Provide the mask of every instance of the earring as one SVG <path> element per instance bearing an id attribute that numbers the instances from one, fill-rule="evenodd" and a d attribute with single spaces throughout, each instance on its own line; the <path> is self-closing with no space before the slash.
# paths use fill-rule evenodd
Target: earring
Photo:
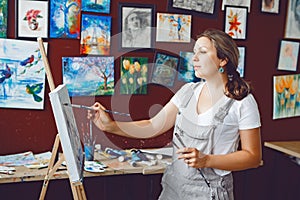
<path id="1" fill-rule="evenodd" d="M 219 73 L 224 73 L 224 69 L 225 68 L 221 67 L 218 69 Z"/>

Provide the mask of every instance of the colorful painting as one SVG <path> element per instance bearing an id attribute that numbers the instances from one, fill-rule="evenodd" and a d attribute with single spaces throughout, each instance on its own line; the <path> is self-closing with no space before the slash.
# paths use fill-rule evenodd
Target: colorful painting
<path id="1" fill-rule="evenodd" d="M 298 56 L 299 50 L 299 42 L 286 41 L 282 40 L 281 43 L 280 54 L 279 58 L 278 67 L 279 70 L 296 71 L 297 67 Z"/>
<path id="2" fill-rule="evenodd" d="M 101 13 L 105 13 L 109 14 L 110 12 L 110 0 L 83 0 L 82 3 L 82 11 L 93 12 Z"/>
<path id="3" fill-rule="evenodd" d="M 7 108 L 37 109 L 43 109 L 44 105 L 45 75 L 44 64 L 40 52 L 38 42 L 9 39 L 0 39 L 0 107 Z M 45 43 L 45 49 L 47 49 L 47 43 Z"/>
<path id="4" fill-rule="evenodd" d="M 50 38 L 64 38 L 79 39 L 80 35 L 80 17 L 81 11 L 80 13 L 81 5 L 81 0 L 51 0 L 50 3 Z"/>
<path id="5" fill-rule="evenodd" d="M 246 39 L 246 35 L 247 15 L 247 8 L 237 7 L 233 7 L 225 6 L 225 13 L 226 11 L 225 18 L 225 32 L 229 34 L 233 39 Z"/>
<path id="6" fill-rule="evenodd" d="M 300 10 L 299 12 L 300 6 L 300 0 L 289 0 L 288 2 L 286 18 L 285 31 L 285 38 L 298 39 L 300 39 Z"/>
<path id="7" fill-rule="evenodd" d="M 151 83 L 154 83 L 169 87 L 171 87 L 173 86 L 176 75 L 178 63 L 179 59 L 177 57 L 170 55 L 162 53 L 156 53 L 155 57 L 155 61 L 152 73 L 152 76 Z"/>
<path id="8" fill-rule="evenodd" d="M 0 0 L 0 38 L 6 38 L 7 36 L 7 26 L 8 10 L 8 0 Z"/>
<path id="9" fill-rule="evenodd" d="M 182 42 L 189 43 L 191 39 L 191 31 L 192 17 L 191 15 L 175 14 L 157 13 L 157 22 L 156 41 L 159 42 Z"/>
<path id="10" fill-rule="evenodd" d="M 48 2 L 46 1 L 31 1 L 19 0 L 18 3 L 18 37 L 40 37 L 47 38 L 48 36 Z"/>
<path id="11" fill-rule="evenodd" d="M 67 85 L 68 91 L 70 96 L 91 96 L 110 95 L 114 94 L 114 57 L 103 57 L 98 56 L 98 57 L 62 57 L 63 73 L 63 83 Z"/>
<path id="12" fill-rule="evenodd" d="M 293 75 L 289 75 L 275 76 L 273 77 L 274 89 L 274 95 L 273 100 L 274 98 L 273 109 L 273 119 L 285 118 L 297 116 L 300 116 L 300 74 L 297 74 Z"/>
<path id="13" fill-rule="evenodd" d="M 102 16 L 87 14 L 82 14 L 81 36 L 80 48 L 80 52 L 81 54 L 102 55 L 109 55 L 110 53 L 111 30 L 111 17 L 109 16 Z"/>
<path id="14" fill-rule="evenodd" d="M 194 53 L 192 52 L 186 52 L 180 51 L 180 60 L 178 68 L 178 79 L 179 81 L 188 82 L 196 82 L 201 80 L 201 79 L 196 77 L 195 75 L 193 62 L 192 57 L 193 59 Z"/>
<path id="15" fill-rule="evenodd" d="M 239 71 L 240 77 L 244 77 L 245 65 L 245 54 L 246 48 L 244 47 L 238 47 L 239 53 L 239 61 L 237 69 L 238 73 Z"/>
<path id="16" fill-rule="evenodd" d="M 148 66 L 148 58 L 142 57 L 122 57 L 121 60 L 121 72 L 120 93 L 123 94 L 147 94 L 147 88 Z"/>

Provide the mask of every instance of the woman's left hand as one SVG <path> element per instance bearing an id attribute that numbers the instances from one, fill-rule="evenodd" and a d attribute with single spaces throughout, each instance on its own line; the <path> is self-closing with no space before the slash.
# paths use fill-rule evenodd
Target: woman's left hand
<path id="1" fill-rule="evenodd" d="M 180 149 L 175 153 L 179 154 L 178 159 L 183 159 L 185 163 L 187 163 L 190 167 L 197 168 L 202 168 L 206 167 L 206 164 L 208 156 L 199 151 L 195 148 L 188 147 Z"/>

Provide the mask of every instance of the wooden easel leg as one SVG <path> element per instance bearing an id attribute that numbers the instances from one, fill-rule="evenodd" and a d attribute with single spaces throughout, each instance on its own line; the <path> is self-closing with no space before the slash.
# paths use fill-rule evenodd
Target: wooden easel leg
<path id="1" fill-rule="evenodd" d="M 83 185 L 83 183 L 81 182 L 77 183 L 71 183 L 70 182 L 72 191 L 74 199 L 75 200 L 87 200 L 85 192 Z"/>

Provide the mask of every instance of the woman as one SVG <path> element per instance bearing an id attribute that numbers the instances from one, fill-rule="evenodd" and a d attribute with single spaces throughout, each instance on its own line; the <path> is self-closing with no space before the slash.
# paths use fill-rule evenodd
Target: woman
<path id="1" fill-rule="evenodd" d="M 106 109 L 98 102 L 93 105 L 95 111 L 93 120 L 96 126 L 104 131 L 132 138 L 146 138 L 155 137 L 174 127 L 173 144 L 179 148 L 174 150 L 172 165 L 168 166 L 162 179 L 163 190 L 159 198 L 160 200 L 205 199 L 233 199 L 233 183 L 231 171 L 242 170 L 259 166 L 261 160 L 260 117 L 256 102 L 251 92 L 250 86 L 241 78 L 236 70 L 238 63 L 239 53 L 236 45 L 232 38 L 224 32 L 213 29 L 208 29 L 199 36 L 195 44 L 193 60 L 195 73 L 197 77 L 205 80 L 205 82 L 193 83 L 187 83 L 179 90 L 157 115 L 150 119 L 130 122 L 120 122 L 114 121 L 102 110 Z M 238 151 L 239 141 L 241 142 Z"/>

